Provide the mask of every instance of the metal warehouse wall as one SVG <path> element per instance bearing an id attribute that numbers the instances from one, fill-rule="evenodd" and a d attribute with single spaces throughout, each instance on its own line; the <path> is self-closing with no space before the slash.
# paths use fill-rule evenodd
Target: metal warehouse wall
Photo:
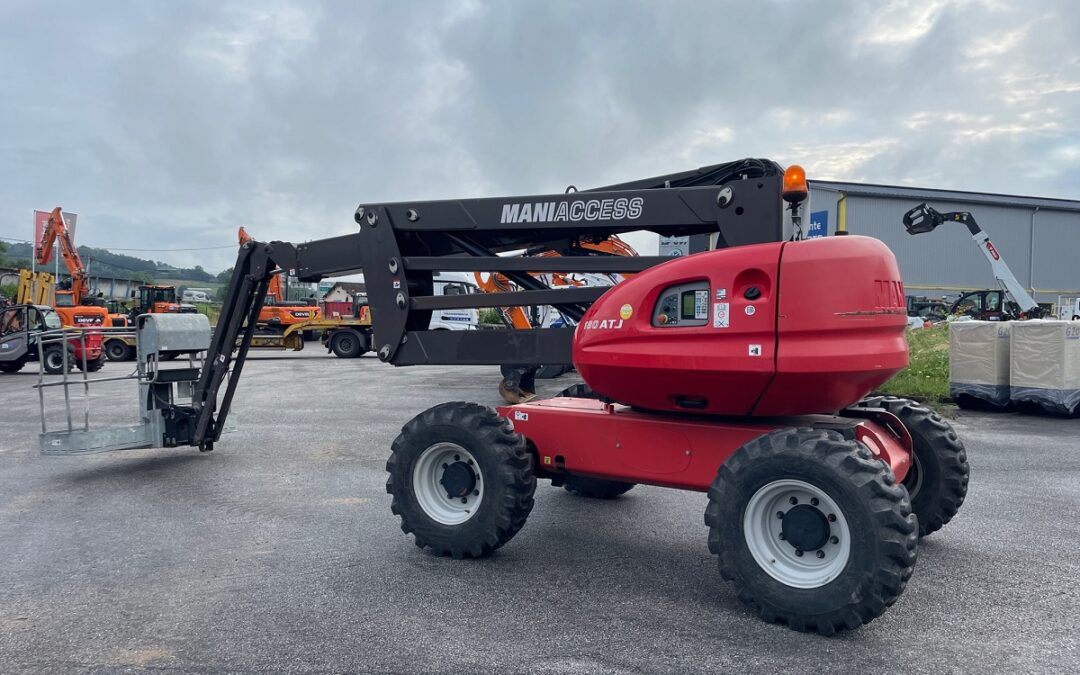
<path id="1" fill-rule="evenodd" d="M 847 228 L 851 233 L 872 236 L 883 240 L 897 256 L 906 286 L 913 292 L 953 291 L 997 287 L 989 265 L 964 225 L 945 223 L 933 232 L 912 236 L 903 229 L 902 218 L 906 211 L 924 201 L 939 211 L 971 211 L 980 226 L 989 236 L 1018 279 L 1042 302 L 1056 301 L 1058 295 L 1080 294 L 1080 205 L 1074 210 L 1049 209 L 1024 203 L 1029 198 L 1013 198 L 1001 195 L 971 195 L 971 201 L 955 201 L 970 193 L 944 193 L 939 191 L 852 185 L 842 191 L 833 185 L 811 184 L 810 218 L 827 234 L 834 234 L 838 223 L 838 198 L 846 194 Z M 904 196 L 882 195 L 883 191 L 907 192 Z M 877 194 L 858 194 L 860 189 Z"/>

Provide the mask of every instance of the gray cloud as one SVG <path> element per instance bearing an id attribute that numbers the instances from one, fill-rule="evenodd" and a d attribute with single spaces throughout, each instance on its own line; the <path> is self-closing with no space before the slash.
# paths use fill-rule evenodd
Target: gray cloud
<path id="1" fill-rule="evenodd" d="M 325 3 L 277 1 L 222 3 L 70 3 L 6 2 L 0 10 L 0 57 L 7 73 L 0 80 L 0 235 L 28 233 L 31 209 L 61 205 L 80 214 L 79 240 L 88 244 L 153 248 L 231 244 L 240 223 L 262 238 L 305 239 L 349 230 L 357 202 L 561 191 L 566 184 L 596 185 L 747 156 L 803 163 L 814 177 L 1075 198 L 1080 158 L 1080 5 L 1056 2 L 591 2 Z M 216 270 L 231 263 L 228 250 L 164 254 L 155 257 Z"/>

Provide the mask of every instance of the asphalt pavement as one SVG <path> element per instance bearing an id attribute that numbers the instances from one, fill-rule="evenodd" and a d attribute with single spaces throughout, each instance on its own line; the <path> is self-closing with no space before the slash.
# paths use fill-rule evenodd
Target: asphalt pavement
<path id="1" fill-rule="evenodd" d="M 763 623 L 738 601 L 707 549 L 703 494 L 640 486 L 611 502 L 579 499 L 541 481 L 530 521 L 512 541 L 489 559 L 456 562 L 417 549 L 390 513 L 384 466 L 391 442 L 404 422 L 430 405 L 457 399 L 498 405 L 498 369 L 485 367 L 420 367 L 396 369 L 370 357 L 345 362 L 312 347 L 302 353 L 258 354 L 247 365 L 234 406 L 238 428 L 208 454 L 191 449 L 126 451 L 81 457 L 39 457 L 35 449 L 40 424 L 33 372 L 0 376 L 0 672 L 592 673 L 817 672 L 899 673 L 1078 672 L 1080 664 L 1080 421 L 1011 414 L 963 414 L 954 422 L 968 449 L 972 477 L 967 502 L 951 524 L 922 541 L 916 571 L 903 596 L 884 616 L 857 630 L 826 639 Z M 137 410 L 134 384 L 128 381 L 98 384 L 91 398 L 91 420 L 98 426 L 131 423 Z M 62 423 L 62 397 L 52 391 L 50 425 Z M 540 385 L 550 394 L 576 380 L 569 376 Z M 128 367 L 110 362 L 99 375 L 121 375 Z"/>

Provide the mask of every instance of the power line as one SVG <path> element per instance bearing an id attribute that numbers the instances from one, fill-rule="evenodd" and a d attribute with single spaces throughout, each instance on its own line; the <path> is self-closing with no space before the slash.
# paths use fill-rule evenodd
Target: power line
<path id="1" fill-rule="evenodd" d="M 218 246 L 204 247 L 176 248 L 125 248 L 99 245 L 94 246 L 79 244 L 88 248 L 98 248 L 113 251 L 157 252 L 218 250 L 225 249 L 235 249 L 239 247 L 235 244 Z M 34 244 L 32 240 L 4 236 L 0 236 L 1 240 L 23 243 L 27 243 Z"/>

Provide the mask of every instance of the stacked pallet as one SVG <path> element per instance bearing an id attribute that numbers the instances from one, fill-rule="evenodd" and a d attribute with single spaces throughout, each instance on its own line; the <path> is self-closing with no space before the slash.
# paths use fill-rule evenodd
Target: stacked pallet
<path id="1" fill-rule="evenodd" d="M 1033 321 L 1013 322 L 1010 352 L 1010 398 L 1015 403 L 1034 403 L 1051 412 L 1073 414 L 1080 412 L 1080 321 L 1039 320 Z"/>
<path id="2" fill-rule="evenodd" d="M 1011 322 L 959 321 L 949 325 L 950 353 L 950 396 L 961 403 L 980 402 L 999 407 L 1006 407 L 1010 401 L 1010 334 Z"/>

